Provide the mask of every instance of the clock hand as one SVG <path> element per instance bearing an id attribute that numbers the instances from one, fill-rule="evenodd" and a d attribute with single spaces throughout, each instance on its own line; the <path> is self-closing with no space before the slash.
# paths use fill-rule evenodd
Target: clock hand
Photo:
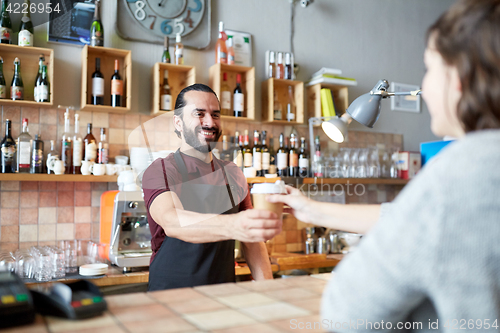
<path id="1" fill-rule="evenodd" d="M 162 7 L 163 5 L 166 0 L 161 0 L 158 5 L 160 6 L 158 7 Z"/>

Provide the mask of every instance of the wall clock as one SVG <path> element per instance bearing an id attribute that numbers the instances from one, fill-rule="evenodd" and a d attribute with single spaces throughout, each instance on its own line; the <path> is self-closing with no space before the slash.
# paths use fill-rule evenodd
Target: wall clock
<path id="1" fill-rule="evenodd" d="M 163 44 L 164 36 L 169 36 L 171 39 L 171 46 L 175 41 L 175 37 L 177 33 L 181 34 L 183 44 L 187 47 L 201 49 L 206 47 L 210 44 L 211 0 L 118 0 L 117 9 L 117 33 L 124 39 L 145 42 Z"/>

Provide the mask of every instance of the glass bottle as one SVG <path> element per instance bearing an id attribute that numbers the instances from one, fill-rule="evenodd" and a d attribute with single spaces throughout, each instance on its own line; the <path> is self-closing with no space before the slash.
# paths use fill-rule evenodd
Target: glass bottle
<path id="1" fill-rule="evenodd" d="M 100 164 L 107 164 L 108 162 L 109 151 L 109 147 L 106 136 L 105 128 L 101 128 L 100 133 L 100 140 L 98 144 L 98 148 L 97 163 Z"/>
<path id="2" fill-rule="evenodd" d="M 258 131 L 254 129 L 254 145 L 252 151 L 253 165 L 252 165 L 256 171 L 256 176 L 259 177 L 263 176 L 262 171 L 262 148 L 260 144 L 260 135 Z"/>
<path id="3" fill-rule="evenodd" d="M 172 109 L 172 104 L 171 91 L 168 79 L 168 71 L 166 70 L 164 71 L 164 75 L 163 84 L 161 90 L 161 102 L 160 109 L 163 111 L 171 111 Z"/>
<path id="4" fill-rule="evenodd" d="M 73 136 L 70 132 L 70 124 L 69 113 L 67 110 L 64 115 L 65 124 L 64 128 L 64 132 L 61 139 L 61 160 L 63 161 L 65 169 L 64 174 L 72 174 L 72 138 Z"/>
<path id="5" fill-rule="evenodd" d="M 269 56 L 269 61 L 268 74 L 268 78 L 274 78 L 276 75 L 276 70 L 275 57 L 275 53 L 274 51 L 270 51 Z"/>
<path id="6" fill-rule="evenodd" d="M 75 174 L 80 174 L 81 172 L 81 164 L 83 157 L 83 142 L 82 137 L 79 133 L 79 114 L 75 113 L 75 130 L 73 136 L 73 154 L 72 173 Z"/>
<path id="7" fill-rule="evenodd" d="M 269 155 L 270 159 L 269 172 L 270 174 L 274 174 L 277 172 L 276 163 L 276 156 L 274 146 L 274 139 L 271 134 L 269 141 Z"/>
<path id="8" fill-rule="evenodd" d="M 222 150 L 220 155 L 220 159 L 224 161 L 231 161 L 231 155 L 229 151 L 229 145 L 227 141 L 227 136 L 225 135 L 223 135 L 222 140 Z"/>
<path id="9" fill-rule="evenodd" d="M 178 32 L 176 35 L 175 54 L 175 64 L 178 65 L 182 65 L 184 64 L 183 49 L 184 47 L 181 41 L 181 36 Z"/>
<path id="10" fill-rule="evenodd" d="M 20 173 L 29 173 L 30 171 L 31 157 L 31 153 L 32 137 L 29 133 L 28 124 L 28 119 L 24 118 L 22 122 L 22 131 L 19 136 L 17 140 L 17 171 Z"/>
<path id="11" fill-rule="evenodd" d="M 266 131 L 262 131 L 262 142 L 261 147 L 262 161 L 261 176 L 264 176 L 269 173 L 270 161 L 270 151 L 266 143 L 267 138 L 267 133 Z"/>
<path id="12" fill-rule="evenodd" d="M 18 46 L 26 46 L 33 47 L 33 33 L 34 35 L 33 24 L 30 15 L 31 10 L 30 9 L 30 0 L 24 0 L 24 6 L 29 10 L 24 11 L 21 20 L 18 37 Z"/>
<path id="13" fill-rule="evenodd" d="M 221 87 L 221 98 L 220 102 L 221 106 L 221 114 L 226 116 L 230 116 L 231 114 L 231 91 L 229 86 L 227 82 L 227 74 L 225 71 L 223 74 L 223 79 Z"/>
<path id="14" fill-rule="evenodd" d="M 299 175 L 302 179 L 303 178 L 309 177 L 309 155 L 306 147 L 306 139 L 303 137 L 301 137 L 301 141 L 299 153 Z"/>
<path id="15" fill-rule="evenodd" d="M 87 129 L 87 134 L 83 140 L 84 144 L 84 160 L 86 161 L 95 162 L 97 157 L 97 147 L 96 140 L 92 133 L 92 124 L 88 122 Z"/>
<path id="16" fill-rule="evenodd" d="M 8 2 L 8 0 L 2 0 L 2 10 L 0 18 L 0 43 L 5 44 L 11 44 L 12 32 L 12 26 L 10 18 L 9 13 L 7 10 Z"/>
<path id="17" fill-rule="evenodd" d="M 12 80 L 11 87 L 11 99 L 14 100 L 23 100 L 24 98 L 24 87 L 21 75 L 20 63 L 20 59 L 16 57 L 14 61 L 15 68 L 15 72 Z"/>
<path id="18" fill-rule="evenodd" d="M 291 177 L 298 177 L 299 171 L 299 156 L 297 148 L 297 140 L 296 136 L 293 132 L 290 136 L 290 141 L 289 158 L 288 175 Z"/>
<path id="19" fill-rule="evenodd" d="M 241 83 L 241 74 L 237 74 L 236 79 L 236 88 L 234 89 L 233 98 L 233 107 L 234 117 L 243 117 L 244 105 L 244 95 L 240 85 Z"/>
<path id="20" fill-rule="evenodd" d="M 30 173 L 35 174 L 39 174 L 43 173 L 43 169 L 44 165 L 43 161 L 44 151 L 44 143 L 40 135 L 36 134 L 35 136 L 35 140 L 33 140 L 32 149 L 31 165 L 30 169 Z"/>
<path id="21" fill-rule="evenodd" d="M 252 154 L 252 150 L 249 145 L 249 137 L 248 130 L 245 130 L 244 134 L 243 153 L 243 163 L 245 168 L 248 167 L 252 167 L 253 161 Z"/>
<path id="22" fill-rule="evenodd" d="M 274 94 L 274 100 L 273 104 L 274 108 L 273 113 L 274 113 L 273 118 L 275 120 L 282 120 L 282 106 L 278 99 L 277 91 L 275 89 Z"/>
<path id="23" fill-rule="evenodd" d="M 49 102 L 50 100 L 50 85 L 48 80 L 47 71 L 47 66 L 43 64 L 42 69 L 42 74 L 39 85 L 38 84 L 37 90 L 38 98 L 38 102 Z"/>
<path id="24" fill-rule="evenodd" d="M 103 105 L 104 103 L 104 78 L 100 70 L 100 58 L 96 58 L 95 61 L 95 70 L 93 74 L 92 75 L 92 96 L 91 101 L 93 105 Z"/>
<path id="25" fill-rule="evenodd" d="M 313 167 L 314 177 L 323 178 L 323 163 L 321 155 L 320 136 L 319 138 L 319 135 L 315 137 L 315 154 L 313 158 Z"/>
<path id="26" fill-rule="evenodd" d="M 58 159 L 60 158 L 59 151 L 58 152 L 55 146 L 55 142 L 54 140 L 50 140 L 50 142 L 51 146 L 50 151 L 47 155 L 47 160 L 51 159 L 51 157 Z M 47 168 L 47 173 L 49 174 L 52 172 L 48 169 Z M 53 170 L 52 173 L 54 173 Z"/>
<path id="27" fill-rule="evenodd" d="M 169 38 L 170 37 L 166 36 L 164 38 L 164 50 L 162 56 L 162 62 L 165 63 L 171 63 L 171 57 L 169 51 Z"/>
<path id="28" fill-rule="evenodd" d="M 220 21 L 219 24 L 219 30 L 218 39 L 216 43 L 215 50 L 215 63 L 222 63 L 226 64 L 227 62 L 227 50 L 226 43 L 223 37 L 224 29 L 224 25 L 222 21 Z"/>
<path id="29" fill-rule="evenodd" d="M 0 99 L 6 99 L 7 97 L 7 92 L 6 83 L 3 72 L 3 59 L 0 55 Z"/>
<path id="30" fill-rule="evenodd" d="M 230 37 L 227 42 L 228 61 L 229 66 L 230 65 L 234 65 L 235 63 L 235 53 L 233 45 L 233 39 L 234 38 Z"/>
<path id="31" fill-rule="evenodd" d="M 284 79 L 292 80 L 293 73 L 293 69 L 291 63 L 291 54 L 289 53 L 285 53 L 285 60 L 284 75 Z"/>
<path id="32" fill-rule="evenodd" d="M 44 63 L 45 59 L 43 54 L 42 53 L 39 57 L 39 63 L 38 72 L 34 82 L 34 100 L 37 102 L 39 102 L 38 90 L 39 85 L 41 84 L 43 68 Z"/>
<path id="33" fill-rule="evenodd" d="M 111 106 L 114 107 L 118 107 L 122 106 L 121 99 L 122 101 L 123 89 L 123 81 L 119 73 L 119 63 L 118 59 L 115 59 L 114 66 L 114 73 L 111 78 Z"/>
<path id="34" fill-rule="evenodd" d="M 287 176 L 288 174 L 288 150 L 285 148 L 284 143 L 284 135 L 285 134 L 281 133 L 279 139 L 279 143 L 280 145 L 276 155 L 277 175 L 281 177 Z"/>
<path id="35" fill-rule="evenodd" d="M 6 121 L 6 126 L 5 135 L 0 145 L 1 149 L 0 148 L 1 158 L 1 173 L 15 173 L 17 168 L 16 161 L 16 144 L 14 140 L 11 135 L 11 122 L 8 118 Z"/>
<path id="36" fill-rule="evenodd" d="M 276 74 L 275 78 L 279 79 L 283 79 L 284 77 L 284 71 L 283 58 L 283 54 L 282 52 L 278 52 L 278 59 L 276 67 Z"/>
<path id="37" fill-rule="evenodd" d="M 295 121 L 295 105 L 293 93 L 292 88 L 292 86 L 289 86 L 288 88 L 288 92 L 287 111 L 287 121 L 292 122 L 290 121 Z"/>
<path id="38" fill-rule="evenodd" d="M 237 130 L 235 133 L 235 142 L 233 153 L 233 161 L 236 165 L 238 168 L 243 169 L 243 153 L 242 148 L 241 148 L 243 144 L 242 137 Z"/>
<path id="39" fill-rule="evenodd" d="M 104 39 L 103 26 L 101 21 L 100 12 L 100 0 L 96 0 L 95 3 L 95 7 L 94 16 L 90 29 L 90 45 L 93 46 L 104 46 Z"/>

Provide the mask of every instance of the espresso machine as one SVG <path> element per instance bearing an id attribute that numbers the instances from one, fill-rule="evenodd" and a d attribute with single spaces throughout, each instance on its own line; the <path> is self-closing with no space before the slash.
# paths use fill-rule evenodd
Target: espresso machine
<path id="1" fill-rule="evenodd" d="M 123 272 L 129 272 L 132 267 L 148 267 L 152 253 L 151 244 L 151 235 L 147 218 L 147 213 L 142 195 L 142 191 L 107 191 L 102 194 L 101 199 L 101 243 L 107 244 L 107 253 L 109 261 L 116 266 L 123 268 Z"/>

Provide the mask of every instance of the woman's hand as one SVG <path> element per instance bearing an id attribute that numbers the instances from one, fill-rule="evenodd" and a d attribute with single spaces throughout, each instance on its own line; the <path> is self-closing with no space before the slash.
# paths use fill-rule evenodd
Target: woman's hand
<path id="1" fill-rule="evenodd" d="M 267 197 L 267 201 L 274 203 L 282 202 L 290 207 L 289 208 L 285 208 L 284 212 L 293 214 L 300 221 L 308 223 L 312 223 L 310 214 L 313 203 L 313 201 L 302 194 L 300 190 L 293 187 L 286 185 L 287 195 L 271 195 Z"/>

